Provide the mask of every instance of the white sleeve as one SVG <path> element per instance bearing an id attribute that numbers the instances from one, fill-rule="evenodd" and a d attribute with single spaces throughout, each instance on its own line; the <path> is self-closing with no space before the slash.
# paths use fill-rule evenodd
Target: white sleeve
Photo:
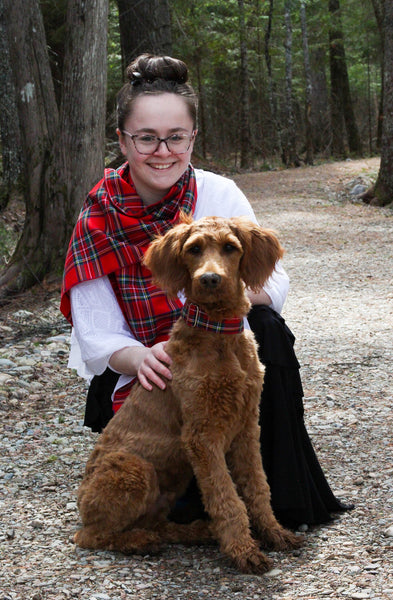
<path id="1" fill-rule="evenodd" d="M 289 288 L 289 278 L 282 265 L 281 261 L 278 261 L 272 274 L 263 287 L 264 291 L 268 294 L 272 301 L 270 307 L 274 309 L 276 312 L 281 313 L 284 304 L 288 294 Z"/>
<path id="2" fill-rule="evenodd" d="M 220 216 L 224 217 L 245 216 L 258 223 L 256 216 L 247 198 L 233 180 L 202 170 L 196 169 L 197 191 L 197 201 L 194 216 L 196 220 L 206 216 Z M 264 291 L 268 294 L 272 301 L 270 305 L 276 312 L 281 313 L 285 301 L 289 290 L 289 278 L 282 265 L 281 261 L 278 261 L 272 274 L 263 287 Z"/>
<path id="3" fill-rule="evenodd" d="M 104 372 L 108 365 L 109 360 L 112 353 L 125 347 L 143 345 L 133 337 L 121 310 L 108 278 L 103 277 L 95 280 L 83 282 L 73 287 L 70 292 L 73 327 L 71 338 L 71 346 L 68 366 L 77 370 L 78 374 L 87 379 L 91 379 L 93 375 L 98 375 Z"/>

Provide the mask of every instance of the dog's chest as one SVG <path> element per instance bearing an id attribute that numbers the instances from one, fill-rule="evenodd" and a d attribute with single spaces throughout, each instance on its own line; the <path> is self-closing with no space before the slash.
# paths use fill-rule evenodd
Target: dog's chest
<path id="1" fill-rule="evenodd" d="M 185 340 L 173 335 L 168 345 L 168 351 L 173 361 L 171 367 L 173 378 L 171 384 L 172 392 L 178 399 L 185 422 L 192 422 L 197 427 L 214 427 L 221 430 L 225 438 L 236 432 L 250 412 L 257 413 L 263 377 L 263 370 L 257 358 L 255 344 L 252 338 L 243 335 L 233 336 L 203 333 L 199 336 L 197 332 L 187 336 Z"/>

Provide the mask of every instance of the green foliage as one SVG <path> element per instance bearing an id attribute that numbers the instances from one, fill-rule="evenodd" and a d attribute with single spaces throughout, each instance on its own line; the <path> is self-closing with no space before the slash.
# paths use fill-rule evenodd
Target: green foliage
<path id="1" fill-rule="evenodd" d="M 173 55 L 185 60 L 190 68 L 191 80 L 201 99 L 201 106 L 204 128 L 204 142 L 208 155 L 218 161 L 225 159 L 237 164 L 239 139 L 239 111 L 241 102 L 239 16 L 238 0 L 169 0 L 172 18 Z M 375 135 L 380 88 L 381 43 L 371 1 L 341 0 L 341 21 L 353 102 L 362 135 Z M 274 138 L 268 93 L 269 84 L 265 59 L 265 38 L 268 21 L 269 2 L 265 0 L 244 0 L 247 36 L 248 68 L 250 88 L 250 116 L 254 153 L 265 157 L 274 154 Z M 107 138 L 115 142 L 115 97 L 123 82 L 124 68 L 121 56 L 117 0 L 109 0 L 107 103 Z M 308 42 L 311 58 L 318 51 L 318 68 L 329 84 L 329 37 L 330 18 L 327 0 L 304 0 L 307 18 Z M 280 127 L 285 113 L 285 45 L 284 0 L 275 0 L 269 49 L 271 60 L 274 87 Z M 303 108 L 305 93 L 305 79 L 300 14 L 300 0 L 292 0 L 292 66 L 293 70 L 292 91 L 296 117 L 298 142 L 302 145 L 304 125 Z M 64 31 L 67 0 L 41 0 L 54 79 L 60 86 L 64 49 Z M 325 101 L 327 121 L 329 110 L 329 96 Z M 196 147 L 197 153 L 201 152 L 201 134 Z"/>
<path id="2" fill-rule="evenodd" d="M 0 268 L 4 267 L 10 257 L 10 248 L 13 248 L 14 243 L 13 237 L 9 230 L 5 227 L 1 221 L 0 222 Z"/>

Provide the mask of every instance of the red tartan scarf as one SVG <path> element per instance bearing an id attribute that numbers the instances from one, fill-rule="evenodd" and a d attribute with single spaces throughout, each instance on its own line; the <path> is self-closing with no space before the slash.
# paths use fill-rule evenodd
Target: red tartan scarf
<path id="1" fill-rule="evenodd" d="M 181 209 L 187 214 L 194 213 L 197 191 L 194 171 L 191 165 L 162 201 L 146 207 L 136 192 L 129 173 L 129 167 L 127 162 L 116 170 L 105 168 L 105 176 L 87 196 L 73 233 L 66 258 L 60 309 L 71 323 L 69 291 L 75 284 L 108 275 L 124 315 L 134 336 L 144 345 L 149 346 L 167 339 L 170 329 L 180 314 L 182 304 L 177 298 L 169 299 L 165 293 L 153 284 L 151 272 L 140 263 L 151 241 L 158 235 L 162 235 L 176 224 Z"/>

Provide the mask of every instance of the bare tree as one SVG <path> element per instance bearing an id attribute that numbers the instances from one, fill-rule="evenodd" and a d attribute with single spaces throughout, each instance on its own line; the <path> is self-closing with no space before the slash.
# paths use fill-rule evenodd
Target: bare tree
<path id="1" fill-rule="evenodd" d="M 292 4 L 291 0 L 285 0 L 284 11 L 286 36 L 285 37 L 285 84 L 286 94 L 285 109 L 286 119 L 284 136 L 282 161 L 287 166 L 299 166 L 300 164 L 296 149 L 296 139 L 295 122 L 293 109 L 292 88 L 292 17 L 291 19 Z"/>
<path id="2" fill-rule="evenodd" d="M 274 4 L 274 0 L 269 0 L 269 8 L 267 25 L 265 33 L 264 48 L 265 61 L 266 63 L 268 78 L 268 94 L 270 110 L 272 118 L 273 130 L 273 136 L 276 148 L 280 155 L 282 155 L 282 139 L 281 130 L 278 118 L 277 102 L 276 100 L 275 87 L 272 70 L 272 66 L 270 50 L 270 43 L 272 27 Z"/>
<path id="3" fill-rule="evenodd" d="M 117 0 L 119 15 L 119 22 L 123 70 L 124 71 L 128 64 L 138 55 L 146 52 L 156 54 L 170 54 L 172 49 L 171 20 L 168 0 Z"/>
<path id="4" fill-rule="evenodd" d="M 393 94 L 393 3 L 389 0 L 384 0 L 383 30 L 384 32 L 384 85 L 383 108 L 382 136 L 381 145 L 381 161 L 380 168 L 376 184 L 372 194 L 369 193 L 365 198 L 366 201 L 370 201 L 370 196 L 373 196 L 372 203 L 382 206 L 393 203 Z"/>
<path id="5" fill-rule="evenodd" d="M 312 80 L 309 50 L 306 15 L 305 0 L 300 0 L 300 11 L 301 23 L 302 39 L 304 63 L 305 77 L 306 81 L 305 104 L 305 119 L 306 141 L 306 164 L 313 165 L 313 142 L 311 118 L 312 104 Z"/>
<path id="6" fill-rule="evenodd" d="M 341 24 L 340 5 L 339 0 L 329 0 L 329 9 L 331 20 L 331 25 L 329 29 L 329 43 L 331 86 L 331 110 L 332 132 L 332 152 L 334 156 L 341 157 L 345 156 L 344 133 L 344 123 L 346 131 L 349 149 L 351 153 L 358 154 L 362 154 L 362 146 L 355 118 L 351 96 L 347 69 L 343 34 Z"/>
<path id="7" fill-rule="evenodd" d="M 12 191 L 18 180 L 22 169 L 22 159 L 20 151 L 20 132 L 19 121 L 16 104 L 16 97 L 8 45 L 6 42 L 6 38 L 4 6 L 4 1 L 0 0 L 0 114 L 0 131 L 2 155 L 2 175 L 3 183 L 0 189 L 0 210 L 4 209 L 7 205 Z"/>
<path id="8" fill-rule="evenodd" d="M 381 91 L 380 96 L 379 111 L 377 131 L 377 148 L 381 147 L 383 112 L 384 84 L 384 8 L 385 0 L 372 0 L 372 3 L 381 40 L 382 49 L 381 72 Z"/>
<path id="9" fill-rule="evenodd" d="M 240 160 L 240 164 L 241 168 L 248 168 L 250 165 L 250 159 L 251 141 L 249 117 L 250 112 L 249 89 L 248 57 L 247 44 L 247 36 L 245 20 L 244 0 L 238 0 L 239 14 L 240 55 L 240 79 L 241 93 L 240 116 L 240 149 L 241 153 Z"/>
<path id="10" fill-rule="evenodd" d="M 322 152 L 330 157 L 330 133 L 331 129 L 329 103 L 329 92 L 326 71 L 326 53 L 324 48 L 320 47 L 312 48 L 311 55 L 312 91 L 311 122 L 312 126 L 314 151 L 318 153 Z"/>
<path id="11" fill-rule="evenodd" d="M 4 0 L 5 25 L 16 93 L 18 114 L 20 125 L 26 212 L 24 230 L 9 265 L 0 277 L 1 296 L 24 289 L 43 278 L 51 270 L 62 270 L 66 250 L 75 220 L 85 195 L 102 173 L 103 163 L 106 82 L 106 48 L 107 0 L 69 0 L 67 14 L 67 45 L 65 53 L 62 96 L 59 108 L 56 102 L 41 12 L 38 0 Z"/>

